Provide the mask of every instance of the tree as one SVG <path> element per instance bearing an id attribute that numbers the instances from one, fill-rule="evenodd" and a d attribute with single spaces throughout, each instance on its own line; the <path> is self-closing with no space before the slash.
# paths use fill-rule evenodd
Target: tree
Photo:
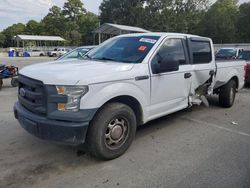
<path id="1" fill-rule="evenodd" d="M 19 24 L 13 24 L 13 25 L 9 27 L 4 30 L 3 31 L 2 33 L 4 34 L 6 38 L 4 43 L 4 47 L 12 46 L 14 45 L 13 41 L 13 37 L 19 34 L 26 34 L 25 31 L 25 25 L 21 23 L 17 23 Z"/>
<path id="2" fill-rule="evenodd" d="M 143 3 L 145 1 L 139 0 L 105 0 L 100 4 L 101 16 L 100 14 L 101 23 L 107 23 L 105 22 L 114 23 L 129 25 L 138 25 L 141 20 L 139 19 L 143 13 L 142 11 Z"/>
<path id="3" fill-rule="evenodd" d="M 63 17 L 61 8 L 57 7 L 58 6 L 53 6 L 53 7 L 49 9 L 49 13 L 45 16 L 41 22 L 42 26 L 43 27 L 45 32 L 41 34 L 53 35 L 56 35 L 63 36 L 65 32 L 65 18 Z"/>
<path id="4" fill-rule="evenodd" d="M 28 34 L 35 35 L 39 35 L 42 31 L 43 29 L 40 23 L 39 23 L 34 20 L 30 20 L 26 25 L 25 32 Z"/>
<path id="5" fill-rule="evenodd" d="M 26 25 L 19 23 L 20 24 L 15 24 L 5 29 L 0 35 L 0 46 L 13 46 L 13 37 L 18 34 L 43 35 L 57 35 L 62 37 L 67 40 L 66 44 L 69 45 L 76 46 L 84 44 L 91 44 L 93 41 L 93 37 L 92 32 L 98 25 L 99 21 L 97 15 L 86 11 L 83 3 L 79 0 L 67 0 L 64 5 L 62 9 L 58 6 L 54 6 L 49 9 L 49 13 L 44 17 L 40 23 L 34 20 L 30 20 Z"/>
<path id="6" fill-rule="evenodd" d="M 65 3 L 63 7 L 63 11 L 62 12 L 65 17 L 72 21 L 78 21 L 78 19 L 82 14 L 86 13 L 86 9 L 84 8 L 84 4 L 79 0 L 69 0 L 66 2 Z"/>
<path id="7" fill-rule="evenodd" d="M 144 27 L 146 29 L 153 31 L 163 31 L 186 32 L 192 32 L 195 30 L 195 26 L 200 22 L 201 16 L 207 8 L 208 0 L 149 0 L 104 0 L 100 7 L 101 13 L 101 23 L 108 22 Z"/>
<path id="8" fill-rule="evenodd" d="M 241 4 L 239 8 L 239 13 L 237 21 L 237 37 L 239 42 L 248 43 L 250 43 L 250 3 L 243 3 L 245 4 Z"/>
<path id="9" fill-rule="evenodd" d="M 233 0 L 218 0 L 217 2 L 213 4 L 209 10 L 206 13 L 200 25 L 199 26 L 199 34 L 203 35 L 204 36 L 211 37 L 215 43 L 230 43 L 236 41 L 236 23 L 238 11 L 237 3 Z"/>
<path id="10" fill-rule="evenodd" d="M 6 39 L 6 36 L 2 33 L 0 33 L 0 47 L 3 47 Z"/>
<path id="11" fill-rule="evenodd" d="M 94 14 L 90 12 L 85 13 L 87 14 L 82 15 L 79 19 L 79 30 L 82 36 L 81 39 L 82 43 L 86 44 L 88 45 L 93 44 L 93 34 L 92 32 L 97 28 L 99 24 L 99 20 L 97 16 Z"/>

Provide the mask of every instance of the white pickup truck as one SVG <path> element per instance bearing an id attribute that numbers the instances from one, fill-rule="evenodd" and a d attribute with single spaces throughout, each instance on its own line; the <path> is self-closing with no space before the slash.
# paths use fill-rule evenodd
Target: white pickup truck
<path id="1" fill-rule="evenodd" d="M 59 57 L 67 53 L 69 51 L 65 48 L 56 48 L 52 51 L 48 52 L 48 56 L 51 57 Z"/>
<path id="2" fill-rule="evenodd" d="M 26 67 L 20 70 L 18 100 L 14 106 L 14 113 L 23 128 L 39 138 L 79 145 L 85 144 L 92 155 L 107 160 L 116 158 L 123 154 L 131 144 L 135 136 L 137 126 L 152 120 L 203 102 L 207 102 L 205 96 L 213 94 L 219 94 L 219 104 L 224 107 L 231 107 L 234 102 L 236 92 L 244 86 L 244 61 L 215 61 L 213 45 L 211 39 L 192 35 L 171 33 L 148 33 L 146 34 L 132 34 L 120 36 L 110 39 L 91 51 L 81 60 L 72 61 L 70 60 L 50 62 Z"/>

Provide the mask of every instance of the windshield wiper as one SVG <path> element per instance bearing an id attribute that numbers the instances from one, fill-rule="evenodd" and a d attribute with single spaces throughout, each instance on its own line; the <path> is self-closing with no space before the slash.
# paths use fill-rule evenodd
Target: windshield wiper
<path id="1" fill-rule="evenodd" d="M 91 57 L 87 54 L 83 56 L 83 58 L 87 58 L 91 60 L 102 60 L 113 61 L 117 61 L 115 59 L 103 57 L 99 58 L 93 58 Z"/>
<path id="2" fill-rule="evenodd" d="M 115 59 L 104 57 L 100 58 L 95 58 L 98 60 L 102 60 L 113 61 L 117 61 Z"/>

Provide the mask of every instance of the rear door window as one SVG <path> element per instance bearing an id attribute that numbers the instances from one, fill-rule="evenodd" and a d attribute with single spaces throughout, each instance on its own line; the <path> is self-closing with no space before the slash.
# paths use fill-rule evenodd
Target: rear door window
<path id="1" fill-rule="evenodd" d="M 193 58 L 193 64 L 199 64 L 210 63 L 212 60 L 212 55 L 211 46 L 209 41 L 191 41 L 191 47 Z"/>

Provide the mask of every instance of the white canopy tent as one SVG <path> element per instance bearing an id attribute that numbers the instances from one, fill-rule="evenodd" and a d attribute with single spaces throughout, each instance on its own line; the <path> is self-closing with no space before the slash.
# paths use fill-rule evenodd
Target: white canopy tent
<path id="1" fill-rule="evenodd" d="M 99 45 L 102 41 L 102 37 L 103 35 L 114 36 L 123 34 L 136 33 L 146 33 L 151 32 L 142 28 L 130 26 L 116 24 L 106 23 L 102 25 L 93 32 L 94 34 L 94 40 L 96 36 L 98 33 L 99 39 Z"/>
<path id="2" fill-rule="evenodd" d="M 32 43 L 30 42 L 35 42 L 37 46 L 42 46 L 43 43 L 45 46 L 50 43 L 55 43 L 53 44 L 60 42 L 65 42 L 66 40 L 59 36 L 47 36 L 31 35 L 18 35 L 14 37 L 14 39 L 17 43 L 17 47 L 20 47 L 20 43 L 22 43 L 22 47 L 25 47 L 25 43 L 27 42 Z"/>

